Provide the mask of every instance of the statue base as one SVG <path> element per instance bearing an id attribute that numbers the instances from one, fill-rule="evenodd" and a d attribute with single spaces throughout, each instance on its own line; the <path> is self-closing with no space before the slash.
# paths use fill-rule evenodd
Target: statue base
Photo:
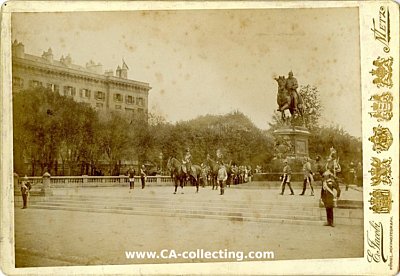
<path id="1" fill-rule="evenodd" d="M 282 127 L 274 131 L 274 135 L 276 140 L 275 147 L 275 157 L 279 159 L 289 158 L 294 159 L 300 159 L 305 157 L 309 157 L 309 146 L 308 139 L 311 134 L 307 128 L 298 126 L 285 126 L 287 127 Z"/>

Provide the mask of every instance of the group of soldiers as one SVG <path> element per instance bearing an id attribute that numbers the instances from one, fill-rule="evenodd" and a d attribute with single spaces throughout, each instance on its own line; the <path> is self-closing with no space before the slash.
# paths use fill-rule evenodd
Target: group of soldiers
<path id="1" fill-rule="evenodd" d="M 251 167 L 243 165 L 238 166 L 236 163 L 228 164 L 223 161 L 223 156 L 222 152 L 219 148 L 216 152 L 216 162 L 218 166 L 218 170 L 216 175 L 213 174 L 212 169 L 208 163 L 204 162 L 200 165 L 202 172 L 201 176 L 199 180 L 202 184 L 203 187 L 214 181 L 217 181 L 217 185 L 220 187 L 221 195 L 225 194 L 224 193 L 224 186 L 233 184 L 234 185 L 244 183 L 250 181 L 251 177 Z M 187 148 L 184 155 L 183 160 L 182 158 L 183 169 L 186 174 L 190 174 L 190 171 L 192 167 L 192 155 L 189 148 Z M 216 177 L 216 180 L 211 178 Z"/>
<path id="2" fill-rule="evenodd" d="M 130 190 L 133 190 L 134 188 L 136 172 L 133 167 L 130 167 L 128 171 L 127 172 L 130 188 Z M 140 176 L 142 187 L 143 190 L 145 187 L 146 179 L 147 175 L 145 165 L 142 165 L 140 168 Z"/>
<path id="3" fill-rule="evenodd" d="M 314 181 L 314 176 L 318 177 L 321 181 L 322 184 L 320 201 L 324 206 L 326 208 L 327 220 L 326 226 L 334 227 L 333 218 L 333 209 L 336 205 L 337 200 L 340 196 L 341 192 L 339 185 L 339 179 L 337 174 L 341 171 L 341 167 L 338 161 L 336 150 L 332 147 L 329 155 L 325 164 L 323 164 L 320 156 L 316 156 L 316 174 L 313 173 L 310 161 L 308 157 L 304 157 L 303 162 L 303 171 L 304 175 L 303 182 L 303 187 L 302 191 L 299 195 L 304 196 L 308 185 L 311 190 L 310 196 L 314 196 L 314 190 L 313 185 Z M 290 196 L 295 194 L 290 184 L 291 178 L 291 169 L 286 159 L 284 163 L 281 186 L 281 191 L 280 195 L 283 195 L 287 184 L 291 192 Z M 333 191 L 336 190 L 336 193 Z"/>

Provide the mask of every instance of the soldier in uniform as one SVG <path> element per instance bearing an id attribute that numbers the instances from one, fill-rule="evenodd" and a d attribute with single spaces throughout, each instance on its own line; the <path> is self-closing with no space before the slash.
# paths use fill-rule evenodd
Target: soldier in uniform
<path id="1" fill-rule="evenodd" d="M 146 169 L 144 165 L 143 164 L 140 170 L 141 181 L 142 185 L 142 189 L 146 188 L 145 187 L 145 183 L 147 175 L 146 173 Z"/>
<path id="2" fill-rule="evenodd" d="M 134 184 L 135 178 L 134 180 L 135 175 L 135 171 L 131 166 L 129 170 L 128 169 L 128 173 L 129 181 L 130 189 L 134 189 Z"/>
<path id="3" fill-rule="evenodd" d="M 26 209 L 28 205 L 29 192 L 31 188 L 31 185 L 27 176 L 25 174 L 25 176 L 21 183 L 21 193 L 23 201 L 23 205 L 22 209 Z"/>
<path id="4" fill-rule="evenodd" d="M 308 183 L 310 185 L 311 191 L 311 196 L 314 196 L 313 184 L 314 178 L 313 180 L 313 175 L 310 162 L 309 163 L 308 157 L 305 157 L 303 163 L 303 171 L 304 175 L 303 188 L 302 193 L 299 195 L 304 195 L 304 194 Z"/>
<path id="5" fill-rule="evenodd" d="M 282 190 L 280 194 L 281 195 L 285 194 L 284 193 L 285 188 L 286 184 L 289 186 L 291 193 L 290 195 L 294 195 L 294 193 L 290 183 L 291 177 L 291 168 L 288 164 L 288 162 L 289 161 L 285 160 L 284 161 L 283 175 L 281 177 L 282 179 L 281 188 L 282 186 Z"/>
<path id="6" fill-rule="evenodd" d="M 185 154 L 184 159 L 183 157 L 182 163 L 184 164 L 183 169 L 185 173 L 186 173 L 188 177 L 190 176 L 191 168 L 191 162 L 192 156 L 189 148 L 187 148 Z"/>
<path id="7" fill-rule="evenodd" d="M 327 170 L 323 175 L 323 182 L 321 192 L 321 201 L 326 209 L 327 219 L 327 223 L 323 225 L 334 227 L 334 223 L 333 208 L 334 208 L 336 204 L 337 198 L 339 198 L 341 192 L 339 186 L 335 180 L 333 173 L 331 171 Z M 334 194 L 334 189 L 336 189 L 336 197 Z"/>
<path id="8" fill-rule="evenodd" d="M 223 163 L 221 163 L 219 167 L 218 173 L 217 176 L 217 180 L 220 186 L 220 195 L 223 195 L 224 193 L 224 186 L 226 181 L 228 177 L 226 169 Z"/>

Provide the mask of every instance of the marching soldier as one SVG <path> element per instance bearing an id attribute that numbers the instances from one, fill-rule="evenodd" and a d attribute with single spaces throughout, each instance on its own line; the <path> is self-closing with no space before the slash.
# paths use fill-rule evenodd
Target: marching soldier
<path id="1" fill-rule="evenodd" d="M 285 188 L 286 184 L 289 186 L 291 193 L 290 195 L 294 195 L 294 193 L 290 183 L 291 177 L 291 168 L 288 164 L 288 162 L 289 161 L 285 160 L 284 161 L 283 175 L 281 177 L 282 179 L 281 188 L 282 186 L 282 190 L 280 194 L 281 195 L 285 194 L 284 193 Z"/>
<path id="2" fill-rule="evenodd" d="M 327 218 L 327 222 L 323 225 L 328 226 L 334 227 L 334 223 L 333 208 L 336 207 L 337 198 L 339 198 L 341 192 L 339 186 L 335 180 L 333 173 L 331 171 L 327 170 L 323 175 L 323 182 L 321 192 L 321 199 L 320 199 L 326 209 Z M 333 190 L 336 189 L 336 197 Z"/>
<path id="3" fill-rule="evenodd" d="M 310 162 L 308 161 L 308 157 L 305 157 L 303 163 L 303 171 L 304 175 L 303 188 L 302 193 L 299 195 L 304 195 L 304 194 L 308 183 L 310 185 L 311 191 L 311 196 L 314 196 L 313 183 L 313 177 L 312 173 L 311 166 Z"/>

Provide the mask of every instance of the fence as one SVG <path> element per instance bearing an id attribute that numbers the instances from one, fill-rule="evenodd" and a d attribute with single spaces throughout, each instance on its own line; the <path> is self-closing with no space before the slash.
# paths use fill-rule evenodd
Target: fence
<path id="1" fill-rule="evenodd" d="M 129 180 L 128 176 L 120 175 L 122 176 L 87 176 L 57 176 L 49 177 L 49 188 L 53 189 L 62 188 L 94 187 L 110 187 L 129 186 Z M 170 176 L 146 176 L 146 185 L 151 186 L 169 186 L 173 184 L 173 182 Z M 45 176 L 41 177 L 28 177 L 32 187 L 31 191 L 42 191 L 44 187 Z M 136 175 L 135 179 L 135 183 L 140 183 L 140 177 Z M 19 189 L 19 185 L 14 185 L 14 189 L 17 190 Z M 17 178 L 20 183 L 24 178 Z"/>
<path id="2" fill-rule="evenodd" d="M 29 180 L 32 186 L 32 191 L 43 191 L 46 182 L 47 187 L 52 189 L 63 188 L 93 187 L 124 187 L 129 185 L 129 177 L 124 175 L 116 176 L 51 176 L 46 174 L 42 177 L 28 177 Z M 146 176 L 146 186 L 168 186 L 173 185 L 173 181 L 170 176 Z M 252 181 L 279 181 L 280 173 L 261 173 L 260 174 L 256 174 L 252 177 Z M 303 173 L 292 173 L 292 181 L 303 181 Z M 135 176 L 135 183 L 140 183 L 140 176 Z M 22 181 L 24 179 L 17 177 L 15 183 Z M 20 185 L 14 185 L 15 191 L 19 190 Z"/>

